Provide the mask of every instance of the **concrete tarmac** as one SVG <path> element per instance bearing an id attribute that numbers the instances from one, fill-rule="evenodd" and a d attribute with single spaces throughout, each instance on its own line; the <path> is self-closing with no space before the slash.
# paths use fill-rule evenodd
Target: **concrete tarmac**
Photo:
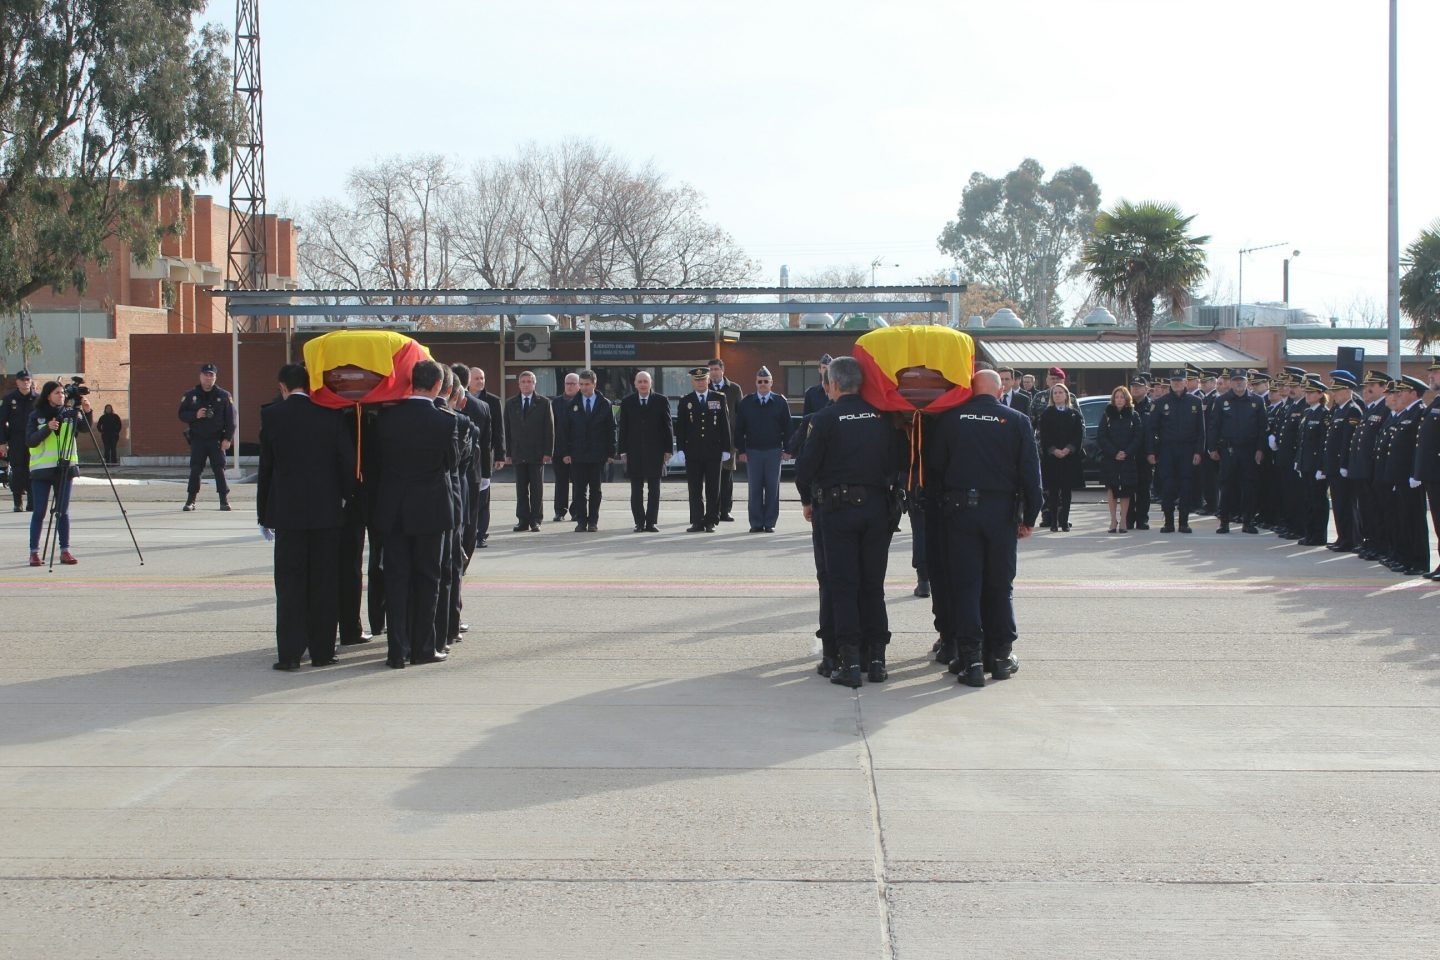
<path id="1" fill-rule="evenodd" d="M 73 510 L 76 567 L 26 568 L 24 515 L 0 514 L 5 665 L 0 684 L 0 954 L 8 958 L 532 957 L 943 958 L 1433 958 L 1440 937 L 1440 644 L 1433 626 L 1440 585 L 1270 536 L 1215 536 L 1213 519 L 1196 519 L 1194 535 L 1106 534 L 1103 506 L 1078 504 L 1071 534 L 1041 533 L 1022 544 L 1017 596 L 1019 675 L 974 691 L 932 662 L 930 603 L 913 597 L 908 532 L 896 536 L 888 581 L 891 681 L 850 692 L 814 674 L 815 587 L 808 526 L 791 500 L 774 535 L 747 535 L 744 517 L 710 535 L 687 535 L 683 484 L 666 484 L 660 534 L 631 534 L 627 484 L 607 484 L 598 534 L 546 523 L 539 534 L 512 534 L 513 491 L 497 486 L 490 548 L 477 553 L 464 589 L 470 631 L 445 664 L 387 671 L 383 638 L 341 651 L 338 666 L 274 672 L 272 549 L 256 535 L 252 487 L 236 487 L 233 513 L 219 513 L 208 487 L 196 513 L 180 513 L 184 485 L 143 483 L 120 490 L 146 560 L 141 567 L 107 486 L 80 487 Z"/>

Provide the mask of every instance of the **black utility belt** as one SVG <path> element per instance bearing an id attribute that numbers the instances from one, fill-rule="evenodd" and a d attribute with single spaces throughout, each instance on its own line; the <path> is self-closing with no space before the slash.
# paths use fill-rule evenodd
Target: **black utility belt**
<path id="1" fill-rule="evenodd" d="M 847 485 L 843 484 L 829 487 L 816 487 L 813 498 L 815 503 L 821 505 L 835 505 L 848 504 L 861 507 L 870 497 L 886 495 L 887 488 L 881 486 L 861 485 Z"/>
<path id="2" fill-rule="evenodd" d="M 1016 495 L 1010 491 L 968 489 L 970 490 L 947 490 L 941 496 L 941 504 L 946 511 L 960 510 L 974 508 L 987 501 L 1009 501 Z"/>

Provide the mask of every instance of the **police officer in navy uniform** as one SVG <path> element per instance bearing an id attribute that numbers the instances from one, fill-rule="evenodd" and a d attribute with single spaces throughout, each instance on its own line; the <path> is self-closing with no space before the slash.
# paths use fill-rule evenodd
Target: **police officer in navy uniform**
<path id="1" fill-rule="evenodd" d="M 1162 507 L 1165 519 L 1161 533 L 1173 533 L 1177 528 L 1175 523 L 1177 508 L 1179 515 L 1179 532 L 1187 534 L 1192 532 L 1188 520 L 1193 501 L 1193 492 L 1196 470 L 1205 447 L 1205 428 L 1202 399 L 1185 391 L 1186 370 L 1176 369 L 1169 374 L 1170 392 L 1157 401 L 1152 414 L 1150 452 L 1146 459 L 1155 466 L 1162 496 Z"/>
<path id="2" fill-rule="evenodd" d="M 1440 537 L 1440 392 L 1436 396 L 1427 407 L 1418 430 L 1414 469 L 1411 476 L 1422 482 L 1427 496 L 1431 522 L 1436 534 Z M 1427 370 L 1430 388 L 1440 391 L 1440 358 L 1436 356 Z M 1427 579 L 1440 580 L 1440 564 L 1424 575 Z"/>
<path id="3" fill-rule="evenodd" d="M 236 427 L 236 414 L 231 394 L 216 384 L 218 371 L 214 363 L 205 363 L 200 368 L 198 385 L 183 395 L 178 412 L 179 419 L 187 425 L 186 437 L 190 447 L 189 476 L 184 511 L 193 511 L 200 486 L 200 477 L 207 461 L 214 477 L 221 511 L 229 511 L 227 479 L 225 473 L 225 454 L 231 447 Z"/>
<path id="4" fill-rule="evenodd" d="M 1304 535 L 1298 544 L 1308 546 L 1322 546 L 1326 544 L 1326 532 L 1329 522 L 1328 482 L 1324 470 L 1325 443 L 1328 435 L 1330 416 L 1327 384 L 1313 374 L 1302 385 L 1305 397 L 1305 403 L 1296 458 L 1296 471 L 1299 478 L 1302 500 L 1301 515 Z"/>
<path id="5" fill-rule="evenodd" d="M 1391 489 L 1393 510 L 1391 562 L 1386 564 L 1391 570 L 1406 576 L 1421 576 L 1429 571 L 1429 554 L 1428 533 L 1425 520 L 1425 494 L 1422 481 L 1414 475 L 1418 428 L 1422 419 L 1428 415 L 1421 400 L 1427 384 L 1411 376 L 1403 376 L 1391 383 L 1388 392 L 1396 396 L 1393 416 L 1387 428 L 1384 482 Z"/>
<path id="6" fill-rule="evenodd" d="M 834 358 L 828 371 L 834 403 L 811 416 L 804 446 L 796 465 L 796 477 L 806 521 L 821 524 L 827 584 L 838 658 L 831 682 L 853 688 L 862 685 L 862 663 L 868 663 L 870 682 L 886 680 L 885 648 L 890 636 L 884 598 L 884 583 L 890 543 L 898 513 L 892 515 L 892 484 L 904 464 L 905 449 L 901 434 L 887 417 L 859 396 L 864 374 L 854 357 Z"/>
<path id="7" fill-rule="evenodd" d="M 1154 402 L 1149 395 L 1151 380 L 1146 373 L 1137 373 L 1131 380 L 1131 391 L 1134 399 L 1133 404 L 1142 424 L 1142 443 L 1136 462 L 1136 488 L 1129 505 L 1127 521 L 1129 529 L 1149 530 L 1148 518 L 1151 501 L 1151 487 L 1153 479 L 1153 468 L 1148 458 L 1148 447 L 1154 408 Z"/>
<path id="8" fill-rule="evenodd" d="M 1259 466 L 1262 462 L 1267 433 L 1266 411 L 1263 401 L 1248 390 L 1248 375 L 1244 369 L 1233 368 L 1226 372 L 1230 390 L 1212 403 L 1214 415 L 1208 422 L 1208 446 L 1210 461 L 1219 465 L 1220 490 L 1217 503 L 1219 523 L 1215 532 L 1228 535 L 1232 521 L 1241 523 L 1244 534 L 1259 534 L 1254 522 Z"/>
<path id="9" fill-rule="evenodd" d="M 1357 530 L 1357 556 L 1371 562 L 1380 558 L 1385 539 L 1375 484 L 1376 445 L 1381 431 L 1390 415 L 1386 402 L 1385 389 L 1388 385 L 1388 376 L 1382 371 L 1369 370 L 1361 385 L 1362 394 L 1361 403 L 1365 410 L 1364 418 L 1353 434 L 1346 477 L 1351 482 L 1355 506 L 1355 522 Z"/>
<path id="10" fill-rule="evenodd" d="M 1353 486 L 1348 475 L 1349 455 L 1354 434 L 1365 418 L 1365 408 L 1355 399 L 1353 391 L 1360 387 L 1356 378 L 1347 370 L 1331 371 L 1329 384 L 1332 402 L 1330 424 L 1325 443 L 1324 468 L 1329 488 L 1332 512 L 1337 532 L 1336 540 L 1326 545 L 1328 549 L 1338 552 L 1354 552 L 1358 543 Z"/>
<path id="11" fill-rule="evenodd" d="M 972 400 L 939 415 L 927 447 L 927 477 L 940 488 L 938 508 L 944 515 L 950 629 L 954 630 L 955 668 L 961 684 L 983 687 L 987 670 L 996 681 L 1010 678 L 1019 668 L 1012 653 L 1016 632 L 1012 599 L 1018 539 L 1029 537 L 1041 508 L 1042 495 L 1038 455 L 1029 418 L 999 403 L 1000 379 L 993 371 L 979 371 L 972 380 Z"/>
<path id="12" fill-rule="evenodd" d="M 29 450 L 27 442 L 27 424 L 37 398 L 37 388 L 28 370 L 22 369 L 15 375 L 16 387 L 0 398 L 0 456 L 6 456 L 9 464 L 9 483 L 14 504 L 14 512 L 29 512 L 33 507 L 30 501 Z"/>
<path id="13" fill-rule="evenodd" d="M 710 372 L 708 367 L 697 367 L 689 371 L 694 389 L 678 399 L 675 427 L 677 450 L 684 454 L 690 513 L 689 533 L 713 532 L 720 519 L 720 477 L 723 463 L 731 458 L 731 429 L 725 397 L 709 390 Z"/>
<path id="14" fill-rule="evenodd" d="M 821 382 L 809 388 L 805 391 L 802 409 L 802 416 L 808 419 L 812 414 L 829 405 L 830 401 L 826 392 L 825 381 L 825 374 L 832 360 L 831 354 L 826 353 L 821 356 L 818 364 L 821 377 Z"/>

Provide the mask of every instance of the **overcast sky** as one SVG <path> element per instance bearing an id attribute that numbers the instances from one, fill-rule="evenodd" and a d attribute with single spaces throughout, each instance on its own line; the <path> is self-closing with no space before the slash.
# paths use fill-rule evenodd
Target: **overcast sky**
<path id="1" fill-rule="evenodd" d="M 775 283 L 783 263 L 794 277 L 829 265 L 882 263 L 876 280 L 895 284 L 950 265 L 934 244 L 973 170 L 1001 176 L 1029 155 L 1051 171 L 1076 162 L 1092 171 L 1107 207 L 1119 199 L 1169 201 L 1196 216 L 1195 230 L 1210 235 L 1211 292 L 1234 298 L 1239 248 L 1280 243 L 1245 260 L 1245 300 L 1280 299 L 1283 257 L 1293 249 L 1291 302 L 1325 316 L 1367 303 L 1384 312 L 1386 255 L 1387 3 L 1383 0 L 1212 0 L 1200 4 L 1163 0 L 920 0 L 796 2 L 789 0 L 595 0 L 591 2 L 456 0 L 273 0 L 261 8 L 267 193 L 292 211 L 322 196 L 340 196 L 349 169 L 395 153 L 439 152 L 466 166 L 475 158 L 512 154 L 524 142 L 590 137 L 637 163 L 648 161 L 707 195 L 710 215 L 764 266 L 763 281 Z M 1432 106 L 1440 81 L 1440 2 L 1400 0 L 1400 214 L 1402 247 L 1440 216 L 1440 131 Z M 234 29 L 234 0 L 214 0 L 207 18 Z"/>

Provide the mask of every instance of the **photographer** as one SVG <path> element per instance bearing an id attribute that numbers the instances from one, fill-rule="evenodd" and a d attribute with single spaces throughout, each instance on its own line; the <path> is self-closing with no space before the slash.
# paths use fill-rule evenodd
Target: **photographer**
<path id="1" fill-rule="evenodd" d="M 178 414 L 180 420 L 187 425 L 186 438 L 190 448 L 189 476 L 184 511 L 193 511 L 200 486 L 200 476 L 207 462 L 211 467 L 222 511 L 229 511 L 227 479 L 225 473 L 225 454 L 230 449 L 236 426 L 235 410 L 230 394 L 216 385 L 217 369 L 213 362 L 200 366 L 200 383 L 183 395 Z"/>
<path id="2" fill-rule="evenodd" d="M 78 384 L 67 387 L 55 381 L 46 381 L 28 421 L 27 438 L 29 456 L 31 499 L 34 509 L 30 523 L 30 567 L 41 566 L 40 539 L 46 520 L 45 516 L 52 487 L 55 493 L 54 520 L 62 564 L 73 565 L 79 561 L 69 551 L 70 532 L 68 509 L 72 479 L 78 475 L 78 453 L 74 430 L 89 429 L 90 404 Z"/>

